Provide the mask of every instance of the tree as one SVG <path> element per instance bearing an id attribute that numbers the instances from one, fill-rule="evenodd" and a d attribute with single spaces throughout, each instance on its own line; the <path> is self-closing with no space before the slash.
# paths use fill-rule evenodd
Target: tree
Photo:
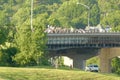
<path id="1" fill-rule="evenodd" d="M 119 66 L 120 62 L 120 58 L 117 57 L 113 59 L 112 62 L 112 71 L 115 73 L 120 74 L 120 64 Z"/>
<path id="2" fill-rule="evenodd" d="M 23 24 L 25 25 L 20 26 L 18 29 L 16 36 L 16 44 L 18 47 L 19 51 L 20 52 L 16 54 L 14 58 L 15 61 L 19 64 L 23 66 L 28 65 L 36 65 L 34 64 L 40 65 L 40 60 L 41 56 L 43 56 L 45 48 L 47 47 L 45 47 L 46 43 L 46 40 L 44 32 L 45 28 L 46 24 L 45 26 L 47 19 L 46 21 L 46 17 L 49 15 L 45 14 L 42 14 L 38 16 L 33 20 L 34 25 L 33 26 L 34 29 L 33 32 L 31 31 L 30 26 L 29 24 L 30 20 L 28 20 Z M 29 26 L 26 26 L 27 25 Z"/>
<path id="3" fill-rule="evenodd" d="M 60 26 L 60 23 L 58 19 L 53 18 L 49 18 L 48 20 L 50 25 L 56 26 Z"/>
<path id="4" fill-rule="evenodd" d="M 120 0 L 108 0 L 110 1 L 106 0 L 98 0 L 98 4 L 100 9 L 101 19 L 99 20 L 103 21 L 106 17 L 107 18 L 108 15 L 114 12 L 119 10 L 120 8 L 119 6 Z M 114 14 L 113 16 L 115 16 Z"/>
<path id="5" fill-rule="evenodd" d="M 113 30 L 118 31 L 120 31 L 120 26 L 119 28 L 120 25 L 119 20 L 120 22 L 119 16 L 120 18 L 120 11 L 115 11 L 111 13 L 108 14 L 110 15 L 108 15 L 100 22 L 105 26 L 109 25 L 112 29 L 113 27 Z M 114 16 L 114 14 L 115 14 L 115 15 Z"/>
<path id="6" fill-rule="evenodd" d="M 91 64 L 95 64 L 99 65 L 99 58 L 100 57 L 96 56 L 94 57 L 93 57 L 87 60 L 87 65 Z"/>
<path id="7" fill-rule="evenodd" d="M 57 17 L 57 19 L 60 23 L 59 27 L 60 26 L 71 27 L 71 26 L 75 28 L 85 28 L 88 24 L 87 25 L 88 15 L 88 9 L 82 5 L 77 5 L 77 2 L 79 1 L 75 0 L 76 1 L 71 0 L 70 1 L 66 1 L 61 5 L 57 11 L 52 14 L 50 18 L 52 17 L 52 19 L 56 19 Z M 80 3 L 82 3 L 89 6 L 90 8 L 90 15 L 91 13 L 90 18 L 90 20 L 91 26 L 95 26 L 100 23 L 100 10 L 98 6 L 98 4 L 96 0 L 92 1 L 94 0 L 89 0 L 89 2 L 84 0 L 80 0 Z"/>
<path id="8" fill-rule="evenodd" d="M 5 25 L 4 27 L 0 27 L 0 44 L 3 44 L 7 39 L 8 33 L 8 29 Z"/>
<path id="9" fill-rule="evenodd" d="M 21 8 L 13 15 L 12 19 L 12 23 L 14 23 L 14 25 L 18 26 L 23 24 L 30 16 L 30 8 L 28 7 L 23 8 L 25 7 Z"/>
<path id="10" fill-rule="evenodd" d="M 93 6 L 91 10 L 90 8 L 90 14 L 91 12 L 90 16 L 91 26 L 95 26 L 99 24 L 100 22 L 100 10 L 97 4 L 96 4 L 94 5 Z"/>
<path id="11" fill-rule="evenodd" d="M 8 29 L 8 26 L 6 26 L 8 18 L 7 17 L 6 13 L 4 11 L 0 11 L 0 44 L 4 43 L 6 40 L 9 32 L 8 31 L 9 27 Z"/>
<path id="12" fill-rule="evenodd" d="M 62 1 L 58 0 L 35 0 L 34 2 L 42 4 L 43 4 L 47 5 L 45 4 L 49 5 L 48 4 L 52 5 L 54 3 L 60 3 Z"/>
<path id="13" fill-rule="evenodd" d="M 0 55 L 0 65 L 3 66 L 16 66 L 16 64 L 12 59 L 13 56 L 17 53 L 17 49 L 14 47 L 10 47 L 6 49 L 2 49 Z"/>

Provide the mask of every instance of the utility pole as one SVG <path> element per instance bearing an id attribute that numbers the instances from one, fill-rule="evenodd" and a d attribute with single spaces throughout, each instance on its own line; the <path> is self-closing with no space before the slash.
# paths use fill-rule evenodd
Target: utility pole
<path id="1" fill-rule="evenodd" d="M 30 24 L 31 28 L 32 33 L 34 29 L 33 28 L 33 0 L 31 0 L 31 22 L 30 20 L 31 26 Z"/>

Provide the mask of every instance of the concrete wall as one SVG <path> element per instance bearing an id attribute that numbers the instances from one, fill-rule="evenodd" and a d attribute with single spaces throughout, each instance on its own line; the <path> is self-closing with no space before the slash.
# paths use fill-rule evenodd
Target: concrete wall
<path id="1" fill-rule="evenodd" d="M 100 60 L 100 68 L 101 72 L 106 73 L 110 73 L 111 71 L 111 62 L 112 58 L 119 56 L 120 56 L 120 48 L 102 48 L 99 56 Z"/>

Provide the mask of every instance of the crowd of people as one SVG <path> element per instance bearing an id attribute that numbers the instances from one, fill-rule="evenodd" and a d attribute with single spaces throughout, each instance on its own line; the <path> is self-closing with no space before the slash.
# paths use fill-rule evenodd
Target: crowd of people
<path id="1" fill-rule="evenodd" d="M 97 28 L 91 29 L 91 28 L 88 30 L 80 29 L 68 28 L 56 27 L 48 25 L 47 29 L 44 31 L 47 33 L 55 33 L 59 34 L 64 33 L 62 34 L 67 33 L 93 33 L 106 32 L 103 28 L 102 30 L 100 29 L 95 29 Z"/>
<path id="2" fill-rule="evenodd" d="M 70 28 L 64 28 L 60 27 L 48 26 L 48 28 L 44 31 L 47 33 L 84 33 L 86 32 L 82 29 L 78 29 Z"/>

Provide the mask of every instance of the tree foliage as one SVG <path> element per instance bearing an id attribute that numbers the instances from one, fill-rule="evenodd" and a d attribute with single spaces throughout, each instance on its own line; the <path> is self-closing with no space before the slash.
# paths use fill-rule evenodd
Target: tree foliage
<path id="1" fill-rule="evenodd" d="M 15 55 L 14 59 L 18 64 L 23 65 L 29 65 L 27 64 L 35 65 L 35 64 L 39 65 L 39 62 L 40 58 L 42 55 L 45 49 L 46 39 L 45 40 L 45 35 L 44 33 L 46 20 L 47 14 L 42 14 L 38 16 L 32 21 L 34 22 L 33 27 L 33 31 L 31 31 L 30 27 L 29 22 L 26 21 L 22 26 L 18 27 L 18 31 L 17 32 L 15 42 L 16 40 L 16 44 L 20 52 L 19 53 Z M 42 23 L 39 23 L 40 22 Z"/>
<path id="2" fill-rule="evenodd" d="M 108 25 L 112 27 L 114 29 L 112 30 L 119 31 L 120 31 L 120 22 L 119 24 L 120 18 L 119 20 L 120 14 L 119 16 L 120 12 L 120 11 L 115 11 L 113 12 L 108 14 L 102 21 L 103 24 L 107 26 Z M 114 16 L 113 17 L 113 15 L 114 15 Z"/>
<path id="3" fill-rule="evenodd" d="M 63 3 L 57 11 L 51 15 L 50 19 L 52 19 L 53 23 L 55 19 L 56 21 L 56 17 L 59 23 L 60 23 L 59 26 L 71 27 L 78 28 L 85 28 L 88 24 L 87 25 L 88 19 L 88 15 L 90 12 L 90 16 L 89 19 L 90 17 L 90 22 L 91 26 L 97 26 L 95 25 L 99 24 L 100 20 L 100 12 L 97 1 L 94 0 L 94 1 L 91 0 L 90 3 L 87 1 L 82 1 L 82 0 L 79 2 L 90 7 L 90 10 L 89 10 L 84 6 L 80 4 L 77 4 L 77 1 L 74 1 L 70 0 L 72 1 L 67 1 Z M 50 24 L 52 25 L 51 22 Z M 57 25 L 59 24 L 54 24 Z"/>
<path id="4" fill-rule="evenodd" d="M 116 57 L 113 59 L 112 60 L 112 71 L 118 74 L 120 74 L 120 64 L 119 66 L 120 62 L 120 58 Z"/>

